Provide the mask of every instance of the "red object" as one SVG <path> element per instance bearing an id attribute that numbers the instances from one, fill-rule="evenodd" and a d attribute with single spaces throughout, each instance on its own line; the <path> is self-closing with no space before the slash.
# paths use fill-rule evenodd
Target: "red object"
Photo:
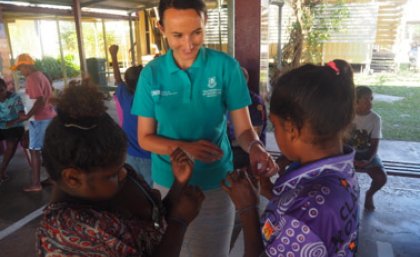
<path id="1" fill-rule="evenodd" d="M 339 69 L 334 61 L 331 61 L 327 63 L 327 67 L 328 66 L 335 71 L 338 76 L 340 74 L 340 70 Z"/>

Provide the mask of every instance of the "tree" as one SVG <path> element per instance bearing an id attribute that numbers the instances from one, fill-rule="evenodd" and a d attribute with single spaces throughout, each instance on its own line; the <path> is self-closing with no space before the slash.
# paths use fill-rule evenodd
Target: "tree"
<path id="1" fill-rule="evenodd" d="M 283 47 L 283 66 L 287 69 L 291 69 L 299 66 L 303 63 L 311 62 L 312 63 L 320 63 L 322 55 L 322 43 L 330 37 L 330 33 L 340 28 L 340 22 L 344 17 L 348 16 L 348 11 L 344 4 L 344 0 L 339 0 L 333 5 L 337 8 L 325 12 L 324 7 L 325 0 L 289 0 L 290 5 L 293 9 L 293 13 L 296 19 L 291 26 L 289 42 Z"/>

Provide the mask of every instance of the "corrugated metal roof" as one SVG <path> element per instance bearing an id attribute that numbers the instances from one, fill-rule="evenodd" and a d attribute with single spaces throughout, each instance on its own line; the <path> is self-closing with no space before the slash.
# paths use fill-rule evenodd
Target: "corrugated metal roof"
<path id="1" fill-rule="evenodd" d="M 156 6 L 160 0 L 80 0 L 81 7 L 100 8 L 107 9 L 124 10 L 129 11 Z M 7 2 L 13 3 L 22 2 L 28 3 L 34 5 L 46 5 L 69 6 L 73 6 L 73 0 L 8 0 Z"/>
<path id="2" fill-rule="evenodd" d="M 157 6 L 160 0 L 80 0 L 81 7 L 100 8 L 105 9 L 109 9 L 131 11 L 145 8 L 149 8 Z M 3 2 L 15 3 L 20 2 L 24 2 L 36 5 L 48 5 L 69 6 L 73 6 L 73 0 L 7 0 Z M 217 3 L 217 0 L 206 0 L 207 3 L 212 4 Z"/>

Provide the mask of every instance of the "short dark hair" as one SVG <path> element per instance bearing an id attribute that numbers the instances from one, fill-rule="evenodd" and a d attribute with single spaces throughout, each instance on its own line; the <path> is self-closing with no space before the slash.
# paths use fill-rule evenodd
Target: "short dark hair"
<path id="1" fill-rule="evenodd" d="M 95 85 L 91 85 L 88 81 L 78 82 L 72 81 L 64 90 L 57 100 L 57 115 L 51 122 L 46 131 L 42 155 L 45 166 L 51 178 L 56 181 L 61 179 L 62 170 L 66 168 L 74 168 L 89 172 L 94 169 L 107 167 L 121 163 L 125 157 L 127 146 L 126 136 L 122 130 L 106 112 L 106 107 L 104 102 L 105 96 Z"/>
<path id="2" fill-rule="evenodd" d="M 206 19 L 207 17 L 207 8 L 205 2 L 202 0 L 161 0 L 159 4 L 158 10 L 160 18 L 159 23 L 163 26 L 164 17 L 164 13 L 167 9 L 172 8 L 184 10 L 187 9 L 194 9 L 200 17 L 203 13 Z"/>
<path id="3" fill-rule="evenodd" d="M 356 99 L 358 100 L 362 98 L 363 96 L 368 95 L 372 95 L 373 93 L 372 91 L 369 87 L 365 86 L 357 86 L 356 89 Z"/>
<path id="4" fill-rule="evenodd" d="M 313 144 L 319 144 L 325 140 L 332 139 L 345 130 L 352 120 L 354 115 L 354 92 L 353 73 L 349 64 L 342 60 L 338 61 L 334 60 L 337 71 L 329 66 L 319 66 L 308 64 L 292 70 L 279 77 L 273 84 L 273 91 L 270 102 L 270 112 L 283 120 L 291 121 L 295 125 L 299 131 L 303 128 L 304 124 L 309 125 L 314 137 Z"/>
<path id="5" fill-rule="evenodd" d="M 137 65 L 139 66 L 132 66 L 128 68 L 125 72 L 124 77 L 126 85 L 128 89 L 132 94 L 135 92 L 140 74 L 143 67 L 142 65 Z"/>

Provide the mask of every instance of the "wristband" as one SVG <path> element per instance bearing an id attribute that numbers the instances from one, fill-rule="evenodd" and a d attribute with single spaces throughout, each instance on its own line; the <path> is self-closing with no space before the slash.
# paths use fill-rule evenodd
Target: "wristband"
<path id="1" fill-rule="evenodd" d="M 254 145 L 258 144 L 262 146 L 263 148 L 264 146 L 264 144 L 258 139 L 259 140 L 254 140 L 249 143 L 247 150 L 247 151 L 249 154 L 251 150 Z"/>
<path id="2" fill-rule="evenodd" d="M 237 215 L 239 216 L 251 210 L 255 210 L 254 209 L 258 211 L 258 207 L 255 205 L 251 205 L 253 206 L 250 206 L 242 208 L 236 210 Z"/>

